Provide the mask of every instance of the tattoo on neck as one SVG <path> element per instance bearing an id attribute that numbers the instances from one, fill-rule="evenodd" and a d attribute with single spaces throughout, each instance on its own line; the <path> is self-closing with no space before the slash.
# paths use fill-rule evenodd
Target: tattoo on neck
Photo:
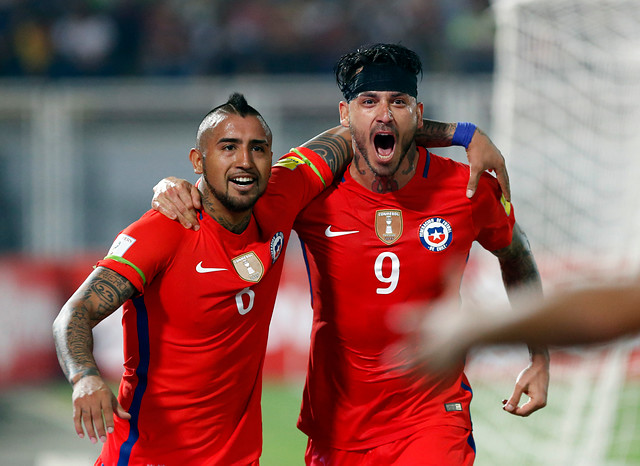
<path id="1" fill-rule="evenodd" d="M 373 192 L 382 193 L 386 193 L 396 191 L 399 189 L 398 182 L 394 178 L 390 177 L 383 176 L 383 177 L 376 176 L 373 181 L 371 188 Z"/>
<path id="2" fill-rule="evenodd" d="M 226 229 L 232 232 L 237 234 L 241 233 L 245 230 L 248 225 L 250 220 L 251 215 L 250 213 L 245 216 L 241 218 L 239 222 L 233 223 L 229 221 L 222 217 L 214 216 L 213 217 L 218 223 Z"/>
<path id="3" fill-rule="evenodd" d="M 202 202 L 204 210 L 207 214 L 223 227 L 228 230 L 234 233 L 242 233 L 249 224 L 251 216 L 251 209 L 238 221 L 234 223 L 216 210 L 209 197 L 209 193 L 205 191 L 202 197 Z"/>
<path id="4" fill-rule="evenodd" d="M 353 160 L 353 164 L 355 168 L 359 175 L 365 175 L 366 171 L 364 168 L 361 168 L 361 162 L 362 158 L 359 155 L 355 154 Z"/>
<path id="5" fill-rule="evenodd" d="M 416 167 L 416 160 L 418 156 L 418 151 L 416 150 L 410 150 L 407 154 L 406 159 L 408 162 L 408 167 L 402 172 L 403 176 L 411 173 L 415 171 Z"/>

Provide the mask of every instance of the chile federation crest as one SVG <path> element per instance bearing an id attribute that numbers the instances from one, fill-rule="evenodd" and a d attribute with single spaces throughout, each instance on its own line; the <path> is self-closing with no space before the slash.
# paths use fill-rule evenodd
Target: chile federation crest
<path id="1" fill-rule="evenodd" d="M 442 251 L 448 247 L 452 240 L 452 229 L 450 224 L 445 220 L 439 217 L 433 217 L 428 219 L 420 226 L 419 235 L 421 241 L 424 247 L 431 251 L 436 252 Z"/>

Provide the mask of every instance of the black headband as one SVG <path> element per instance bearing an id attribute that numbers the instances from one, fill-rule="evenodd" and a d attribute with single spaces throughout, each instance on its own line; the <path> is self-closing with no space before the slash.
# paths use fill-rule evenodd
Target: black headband
<path id="1" fill-rule="evenodd" d="M 417 76 L 413 73 L 398 66 L 392 63 L 385 63 L 381 64 L 375 64 L 365 65 L 361 71 L 355 75 L 351 81 L 343 87 L 343 93 L 344 97 L 348 103 L 362 92 L 369 91 L 393 91 L 407 94 L 413 97 L 417 97 Z"/>

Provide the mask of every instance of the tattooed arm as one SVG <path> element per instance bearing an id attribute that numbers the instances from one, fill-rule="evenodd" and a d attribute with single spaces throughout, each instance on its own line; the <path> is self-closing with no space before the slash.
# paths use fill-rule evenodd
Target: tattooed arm
<path id="1" fill-rule="evenodd" d="M 510 186 L 504 158 L 499 150 L 482 130 L 477 127 L 466 151 L 470 167 L 470 175 L 467 187 L 467 197 L 471 198 L 475 193 L 481 174 L 486 170 L 491 170 L 495 172 L 503 194 L 506 200 L 510 202 Z M 432 120 L 424 119 L 422 127 L 416 136 L 416 145 L 427 147 L 451 147 L 457 123 L 446 123 Z"/>
<path id="2" fill-rule="evenodd" d="M 342 175 L 342 174 L 353 157 L 352 141 L 349 129 L 341 126 L 337 126 L 322 133 L 313 138 L 302 145 L 312 150 L 322 157 L 330 168 L 335 178 Z"/>
<path id="3" fill-rule="evenodd" d="M 130 282 L 110 269 L 98 267 L 89 276 L 62 308 L 53 325 L 53 335 L 59 362 L 65 375 L 73 386 L 73 416 L 75 428 L 79 437 L 84 437 L 83 422 L 92 443 L 97 443 L 96 432 L 102 442 L 106 441 L 106 432 L 113 432 L 113 414 L 127 420 L 131 416 L 124 410 L 111 390 L 100 375 L 93 354 L 93 340 L 92 329 L 101 321 L 110 315 L 135 293 L 135 288 Z"/>
<path id="4" fill-rule="evenodd" d="M 512 241 L 510 245 L 493 253 L 499 260 L 504 284 L 511 301 L 516 297 L 515 292 L 520 293 L 525 290 L 533 295 L 542 296 L 542 288 L 540 276 L 527 237 L 516 222 L 513 232 Z M 504 410 L 519 416 L 527 416 L 537 410 L 546 406 L 549 377 L 549 355 L 546 347 L 529 345 L 529 349 L 531 360 L 530 365 L 518 375 L 514 390 L 510 398 L 504 402 Z M 518 407 L 522 394 L 528 395 L 531 400 Z"/>

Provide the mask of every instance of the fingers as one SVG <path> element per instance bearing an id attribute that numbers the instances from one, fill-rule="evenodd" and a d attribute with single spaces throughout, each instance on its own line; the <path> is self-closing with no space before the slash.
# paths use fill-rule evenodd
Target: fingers
<path id="1" fill-rule="evenodd" d="M 87 376 L 77 381 L 74 386 L 73 401 L 73 419 L 76 432 L 80 438 L 84 438 L 85 431 L 91 442 L 95 444 L 99 440 L 104 443 L 107 439 L 107 434 L 114 432 L 114 409 L 120 418 L 129 419 L 130 415 L 123 409 L 109 388 L 99 376 Z"/>
<path id="2" fill-rule="evenodd" d="M 193 228 L 196 232 L 199 228 L 199 224 L 196 210 L 202 207 L 199 190 L 185 180 L 170 180 L 163 180 L 154 187 L 154 194 L 151 207 L 169 218 L 178 221 L 186 228 Z"/>
<path id="3" fill-rule="evenodd" d="M 192 185 L 190 191 L 192 204 L 195 209 L 200 210 L 202 209 L 201 196 L 200 192 L 199 191 L 196 187 Z"/>
<path id="4" fill-rule="evenodd" d="M 504 197 L 506 201 L 510 202 L 511 198 L 510 183 L 508 173 L 505 166 L 500 167 L 502 168 L 496 170 L 496 175 Z"/>
<path id="5" fill-rule="evenodd" d="M 470 174 L 468 183 L 466 193 L 467 198 L 472 198 L 475 193 L 477 189 L 478 183 L 483 170 L 482 169 L 478 170 L 475 166 L 471 165 L 470 170 Z"/>
<path id="6" fill-rule="evenodd" d="M 77 434 L 79 438 L 84 438 L 85 434 L 82 424 L 82 410 L 74 407 L 73 414 L 74 427 Z"/>
<path id="7" fill-rule="evenodd" d="M 526 417 L 538 410 L 546 406 L 546 403 L 540 403 L 535 398 L 531 398 L 525 403 L 521 406 L 518 406 L 520 399 L 519 395 L 516 401 L 513 397 L 508 400 L 503 400 L 503 409 L 508 412 L 514 415 L 522 417 Z"/>
<path id="8" fill-rule="evenodd" d="M 508 174 L 504 158 L 499 150 L 484 132 L 477 128 L 467 150 L 467 156 L 471 169 L 469 182 L 467 188 L 467 197 L 471 198 L 475 193 L 481 173 L 485 170 L 493 170 L 496 174 L 500 186 L 505 199 L 510 202 L 511 198 L 511 194 Z"/>
<path id="9" fill-rule="evenodd" d="M 503 410 L 515 415 L 518 415 L 519 407 L 520 400 L 523 392 L 516 388 L 511 396 L 508 400 L 503 400 Z"/>
<path id="10" fill-rule="evenodd" d="M 175 204 L 170 204 L 162 203 L 158 201 L 154 201 L 153 208 L 172 220 L 177 220 L 184 227 L 188 229 L 193 228 L 195 232 L 199 229 L 199 225 L 197 219 L 195 215 L 184 214 L 177 210 Z"/>
<path id="11" fill-rule="evenodd" d="M 503 409 L 511 414 L 522 417 L 526 417 L 538 410 L 546 406 L 546 394 L 535 389 L 525 389 L 518 383 L 517 383 L 509 400 L 503 400 Z M 530 399 L 521 406 L 519 406 L 523 394 Z"/>
<path id="12" fill-rule="evenodd" d="M 102 417 L 100 413 L 92 413 L 92 409 L 85 409 L 81 410 L 81 414 L 80 418 L 86 430 L 87 435 L 93 444 L 97 443 L 96 429 L 94 427 L 94 420 L 96 421 L 96 425 L 102 424 Z M 102 425 L 102 430 L 104 433 L 104 426 Z M 83 436 L 79 436 L 82 438 Z M 100 430 L 100 428 L 97 429 Z"/>
<path id="13" fill-rule="evenodd" d="M 126 420 L 131 419 L 131 415 L 125 410 L 124 409 L 117 400 L 114 396 L 113 400 L 114 398 L 115 404 L 114 402 L 115 413 L 119 418 L 124 419 Z"/>

